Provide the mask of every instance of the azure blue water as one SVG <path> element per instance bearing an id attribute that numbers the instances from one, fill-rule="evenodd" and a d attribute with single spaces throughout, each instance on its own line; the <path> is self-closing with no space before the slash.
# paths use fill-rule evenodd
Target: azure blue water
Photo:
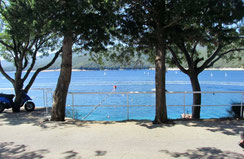
<path id="1" fill-rule="evenodd" d="M 123 93 L 121 94 L 87 94 L 75 95 L 72 103 L 72 95 L 68 96 L 66 112 L 67 116 L 74 117 L 79 119 L 94 120 L 112 120 L 114 121 L 130 119 L 144 119 L 153 120 L 155 113 L 155 93 L 143 94 L 129 94 Z M 116 92 L 150 92 L 155 89 L 155 70 L 107 70 L 105 71 L 76 71 L 72 72 L 72 79 L 69 90 L 71 92 L 113 92 L 113 85 L 117 86 Z M 244 71 L 218 71 L 208 70 L 200 74 L 199 78 L 202 91 L 244 91 Z M 202 105 L 221 105 L 219 106 L 210 106 L 202 107 L 201 118 L 212 118 L 225 117 L 229 115 L 227 111 L 230 107 L 229 105 L 233 102 L 241 102 L 242 98 L 242 94 L 238 93 L 229 93 L 225 94 L 221 93 L 202 94 Z M 174 119 L 179 118 L 182 113 L 191 113 L 191 107 L 189 106 L 184 107 L 179 105 L 192 105 L 192 94 L 173 94 L 169 93 L 167 96 L 167 105 L 175 105 L 173 106 L 168 106 L 168 117 Z M 179 70 L 168 70 L 166 76 L 166 87 L 168 92 L 177 92 L 192 91 L 190 82 L 188 77 Z M 50 88 L 55 89 L 57 80 L 59 75 L 59 71 L 51 71 L 49 72 L 41 72 L 37 78 L 32 88 Z M 34 102 L 39 106 L 43 105 L 42 98 L 35 98 L 35 96 L 39 96 L 34 91 L 30 91 L 29 95 L 33 98 Z M 11 88 L 12 86 L 1 74 L 0 76 L 1 88 Z M 81 107 L 71 107 L 72 104 L 77 105 L 84 105 Z M 10 77 L 14 75 L 13 71 L 10 75 Z M 128 103 L 130 107 L 125 107 Z M 0 90 L 2 92 L 7 90 Z M 184 96 L 186 97 L 184 101 Z"/>

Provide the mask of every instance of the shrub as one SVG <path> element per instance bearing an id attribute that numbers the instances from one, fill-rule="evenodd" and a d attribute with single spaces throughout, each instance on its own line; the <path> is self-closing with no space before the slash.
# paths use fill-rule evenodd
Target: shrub
<path id="1" fill-rule="evenodd" d="M 229 109 L 228 111 L 233 118 L 240 118 L 241 116 L 241 109 L 242 111 L 244 108 L 244 106 L 242 106 L 241 107 L 241 103 L 233 102 L 231 105 L 230 111 Z M 243 118 L 243 113 L 242 116 Z M 242 109 L 240 108 L 242 107 Z"/>

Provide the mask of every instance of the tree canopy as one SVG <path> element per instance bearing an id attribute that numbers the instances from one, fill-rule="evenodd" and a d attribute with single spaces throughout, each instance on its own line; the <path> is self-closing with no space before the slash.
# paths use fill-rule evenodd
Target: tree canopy
<path id="1" fill-rule="evenodd" d="M 58 40 L 55 34 L 49 31 L 49 27 L 48 22 L 40 18 L 39 13 L 35 11 L 33 1 L 23 0 L 9 0 L 9 1 L 1 3 L 0 14 L 1 12 L 1 19 L 3 24 L 3 28 L 0 34 L 0 55 L 5 59 L 13 63 L 15 67 L 15 77 L 13 78 L 8 75 L 2 67 L 0 62 L 0 71 L 13 85 L 15 90 L 16 96 L 16 103 L 19 103 L 20 98 L 19 96 L 22 89 L 28 92 L 39 72 L 50 67 L 54 63 L 58 56 L 61 51 L 58 47 Z M 24 83 L 30 74 L 35 64 L 37 55 L 47 55 L 53 52 L 56 54 L 51 61 L 47 64 L 37 69 L 30 79 L 30 80 L 24 89 Z M 18 108 L 15 109 L 18 111 Z M 26 70 L 26 72 L 22 71 Z"/>
<path id="2" fill-rule="evenodd" d="M 187 19 L 178 25 L 172 28 L 176 32 L 172 32 L 169 36 L 170 37 L 167 45 L 170 52 L 171 52 L 172 58 L 176 66 L 183 72 L 189 76 L 192 84 L 193 91 L 201 91 L 200 85 L 198 79 L 198 75 L 205 69 L 211 67 L 221 58 L 232 59 L 236 56 L 234 53 L 244 50 L 243 43 L 243 26 L 242 22 L 244 14 L 244 4 L 242 0 L 236 0 L 232 1 L 226 0 L 221 1 L 208 1 L 200 11 L 195 18 L 191 19 Z M 200 118 L 201 95 L 200 93 L 194 93 L 193 98 L 193 118 Z M 203 56 L 205 55 L 198 49 L 204 47 L 207 51 L 207 56 Z M 183 63 L 187 66 L 182 65 Z"/>
<path id="3" fill-rule="evenodd" d="M 174 33 L 178 38 L 178 32 L 174 29 L 178 26 L 182 30 L 185 26 L 185 21 L 190 21 L 197 18 L 200 13 L 199 13 L 206 4 L 206 1 L 202 0 L 197 1 L 191 0 L 179 0 L 175 1 L 167 0 L 157 0 L 153 1 L 143 0 L 136 1 L 127 1 L 122 9 L 121 14 L 122 17 L 120 30 L 122 35 L 120 37 L 125 45 L 131 48 L 136 48 L 136 50 L 144 54 L 148 54 L 152 59 L 154 59 L 156 71 L 156 112 L 155 123 L 161 123 L 167 121 L 167 114 L 165 92 L 165 69 L 167 44 Z M 129 51 L 126 56 L 131 56 Z M 191 23 L 187 25 L 191 25 Z"/>
<path id="4" fill-rule="evenodd" d="M 50 20 L 50 26 L 52 26 L 52 31 L 60 35 L 63 39 L 63 44 L 62 59 L 61 70 L 60 74 L 54 95 L 54 99 L 51 120 L 58 121 L 63 121 L 65 117 L 65 107 L 67 94 L 71 78 L 72 66 L 72 53 L 74 50 L 78 50 L 81 52 L 85 50 L 91 51 L 94 53 L 106 49 L 106 45 L 112 44 L 111 37 L 113 33 L 113 29 L 115 25 L 116 17 L 116 9 L 118 9 L 116 1 L 86 0 L 81 1 L 79 0 L 40 0 L 36 2 L 36 9 L 37 7 L 40 13 L 42 10 L 42 17 Z"/>

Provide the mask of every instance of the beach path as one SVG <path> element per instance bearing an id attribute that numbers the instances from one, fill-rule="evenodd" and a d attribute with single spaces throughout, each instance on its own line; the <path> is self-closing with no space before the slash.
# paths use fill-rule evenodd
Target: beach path
<path id="1" fill-rule="evenodd" d="M 65 122 L 54 122 L 46 121 L 45 109 L 38 109 L 30 113 L 23 110 L 19 113 L 13 113 L 10 111 L 6 111 L 0 114 L 0 158 L 17 159 L 21 158 L 30 159 L 38 158 L 73 159 L 91 159 L 95 158 L 102 159 L 143 159 L 176 158 L 223 158 L 240 159 L 244 158 L 244 151 L 237 145 L 240 139 L 239 132 L 244 130 L 244 120 L 213 120 L 191 121 L 177 121 L 173 124 L 163 125 L 154 125 L 149 121 L 106 122 L 84 121 L 76 121 L 68 118 Z"/>

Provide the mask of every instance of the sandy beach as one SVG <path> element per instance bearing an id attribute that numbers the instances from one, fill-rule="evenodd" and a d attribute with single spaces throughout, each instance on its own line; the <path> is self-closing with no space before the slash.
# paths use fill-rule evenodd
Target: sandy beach
<path id="1" fill-rule="evenodd" d="M 77 121 L 68 118 L 65 122 L 55 122 L 47 121 L 48 116 L 45 115 L 45 109 L 39 109 L 30 113 L 23 110 L 19 113 L 12 113 L 9 109 L 0 114 L 0 159 L 32 159 L 36 158 L 75 159 L 91 159 L 95 158 L 104 159 L 151 159 L 186 158 L 194 159 L 199 158 L 214 158 L 221 159 L 223 158 L 240 159 L 244 158 L 244 151 L 236 144 L 240 141 L 239 132 L 244 130 L 244 120 L 212 120 L 190 121 L 175 121 L 174 124 L 160 125 L 154 125 L 149 121 L 135 121 L 113 122 Z"/>

